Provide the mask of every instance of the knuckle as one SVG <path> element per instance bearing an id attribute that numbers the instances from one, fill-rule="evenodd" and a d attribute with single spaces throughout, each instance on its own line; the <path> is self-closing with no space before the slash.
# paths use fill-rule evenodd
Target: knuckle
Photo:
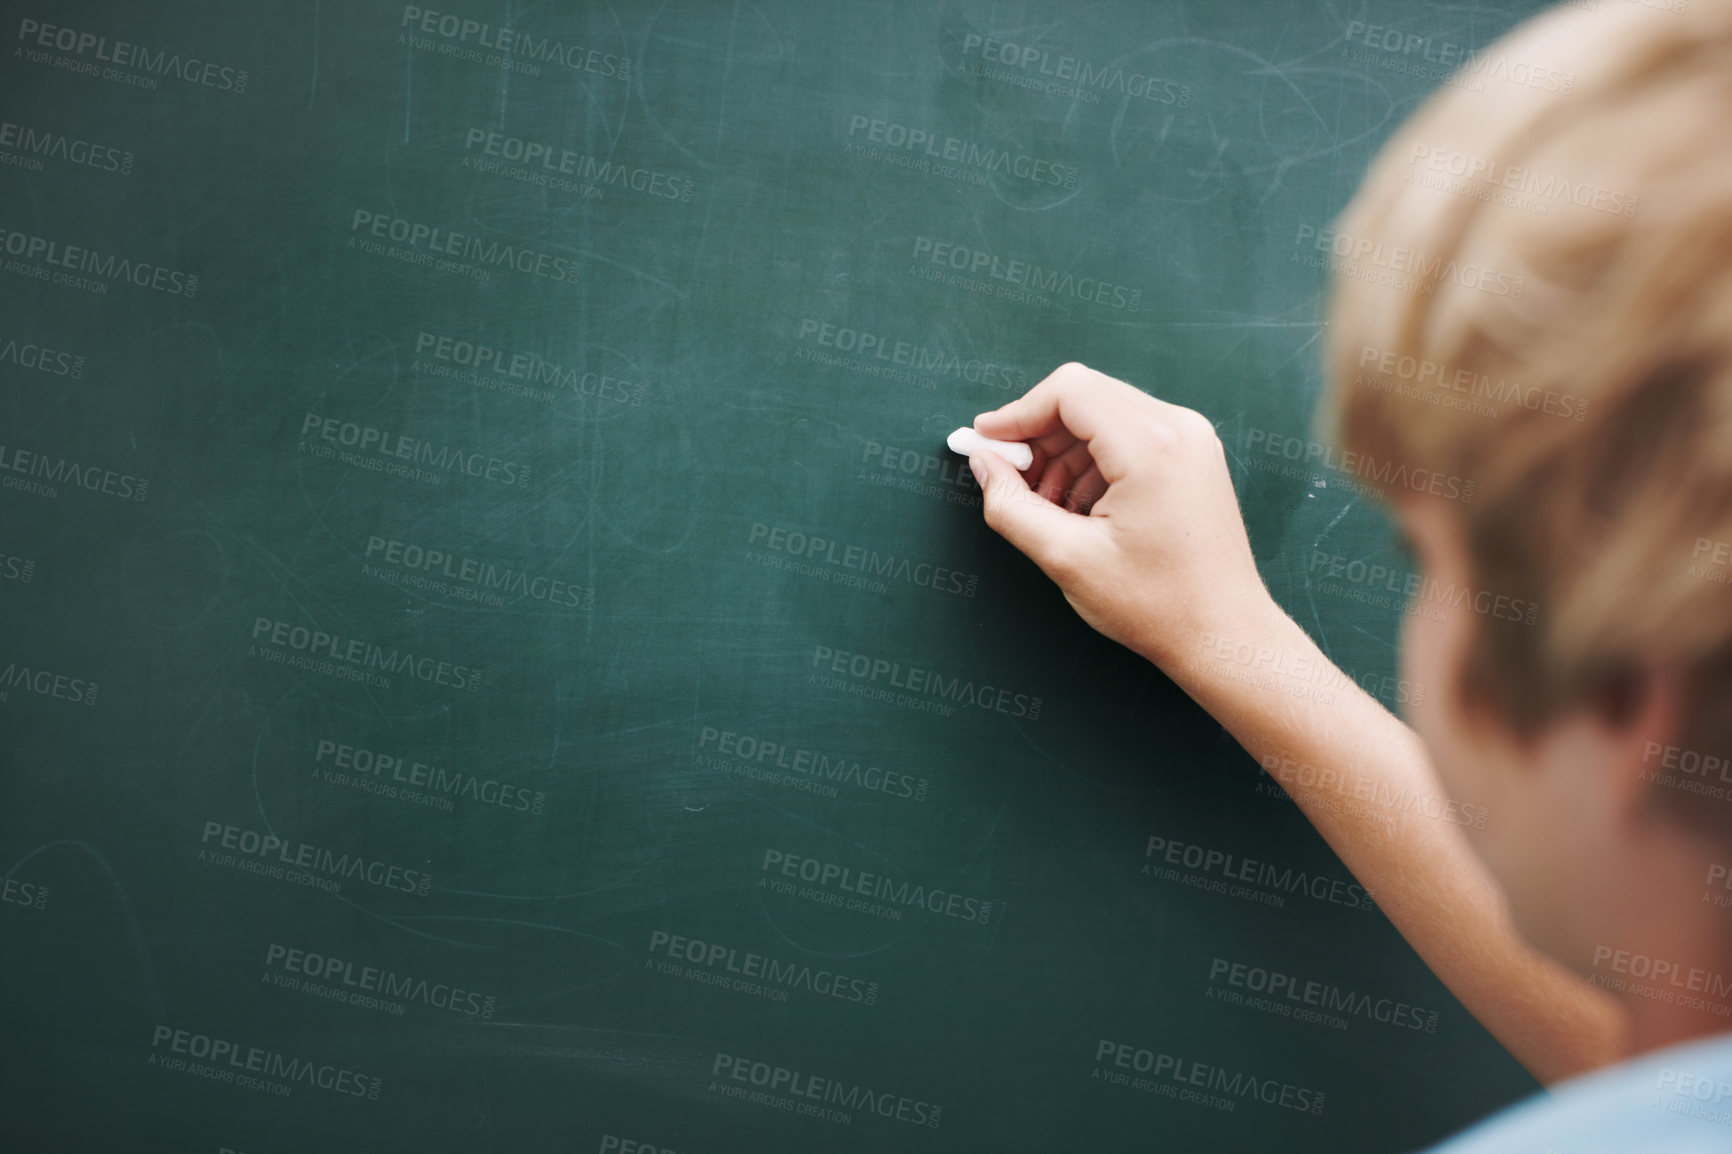
<path id="1" fill-rule="evenodd" d="M 1075 394 L 1078 390 L 1097 388 L 1103 383 L 1112 380 L 1097 371 L 1080 362 L 1072 361 L 1062 365 L 1053 373 L 1052 378 L 1055 388 Z"/>
<path id="2" fill-rule="evenodd" d="M 1196 410 L 1187 408 L 1180 408 L 1171 415 L 1172 425 L 1180 437 L 1203 447 L 1219 445 L 1219 437 L 1213 423 L 1204 415 Z"/>
<path id="3" fill-rule="evenodd" d="M 1146 436 L 1153 446 L 1160 451 L 1169 452 L 1177 448 L 1185 440 L 1182 431 L 1174 422 L 1158 419 L 1149 422 L 1146 427 Z"/>

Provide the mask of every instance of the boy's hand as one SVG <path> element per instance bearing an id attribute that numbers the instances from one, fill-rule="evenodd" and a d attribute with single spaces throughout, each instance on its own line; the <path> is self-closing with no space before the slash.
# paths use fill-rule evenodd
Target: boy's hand
<path id="1" fill-rule="evenodd" d="M 1155 399 L 1116 379 L 1075 363 L 1063 365 L 1018 400 L 976 418 L 975 430 L 988 437 L 1029 442 L 1034 451 L 1033 464 L 1021 474 L 998 455 L 984 452 L 969 459 L 983 490 L 985 522 L 1042 567 L 1089 625 L 1162 666 L 1190 651 L 1204 632 L 1231 632 L 1233 620 L 1272 605 L 1254 563 L 1220 442 L 1210 422 L 1198 412 Z"/>

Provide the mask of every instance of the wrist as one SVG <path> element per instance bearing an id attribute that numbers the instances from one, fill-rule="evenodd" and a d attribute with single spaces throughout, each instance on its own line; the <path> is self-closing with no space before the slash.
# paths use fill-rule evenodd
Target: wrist
<path id="1" fill-rule="evenodd" d="M 1191 683 L 1215 677 L 1238 662 L 1250 666 L 1264 663 L 1270 651 L 1286 645 L 1298 628 L 1275 601 L 1259 579 L 1234 594 L 1214 590 L 1204 599 L 1139 637 L 1132 648 L 1188 689 Z"/>

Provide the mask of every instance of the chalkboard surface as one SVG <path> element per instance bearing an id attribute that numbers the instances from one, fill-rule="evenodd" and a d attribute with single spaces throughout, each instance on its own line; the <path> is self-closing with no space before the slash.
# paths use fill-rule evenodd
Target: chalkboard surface
<path id="1" fill-rule="evenodd" d="M 1426 1145 L 1535 1087 L 1430 974 L 1278 787 L 1159 672 L 1083 627 L 1041 574 L 981 524 L 978 493 L 942 436 L 1075 358 L 1210 415 L 1226 443 L 1265 579 L 1350 675 L 1393 706 L 1410 690 L 1394 676 L 1396 554 L 1380 512 L 1313 451 L 1325 260 L 1315 245 L 1381 143 L 1453 65 L 1526 15 L 1526 5 L 1224 3 L 490 2 L 444 5 L 254 2 L 7 4 L 0 88 L 0 944 L 0 1144 L 20 1150 L 333 1151 L 1400 1151 Z"/>

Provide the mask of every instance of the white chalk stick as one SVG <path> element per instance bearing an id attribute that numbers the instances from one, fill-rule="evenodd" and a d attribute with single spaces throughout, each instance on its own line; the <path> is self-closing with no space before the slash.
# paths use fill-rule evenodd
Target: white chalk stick
<path id="1" fill-rule="evenodd" d="M 998 440 L 984 437 L 969 426 L 957 429 L 948 436 L 947 445 L 952 451 L 965 456 L 971 456 L 984 451 L 996 453 L 1012 464 L 1018 471 L 1027 470 L 1033 463 L 1032 449 L 1025 443 Z"/>

